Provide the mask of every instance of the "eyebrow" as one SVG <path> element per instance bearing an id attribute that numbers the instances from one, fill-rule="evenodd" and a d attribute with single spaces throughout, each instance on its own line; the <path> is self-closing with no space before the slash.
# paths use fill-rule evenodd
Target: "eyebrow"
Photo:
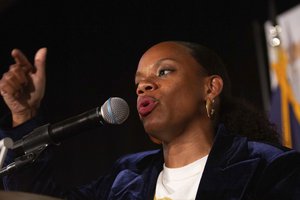
<path id="1" fill-rule="evenodd" d="M 157 67 L 158 66 L 163 62 L 167 60 L 169 60 L 177 62 L 177 60 L 173 58 L 167 57 L 165 58 L 163 58 L 157 61 L 153 66 L 153 67 Z M 135 79 L 140 76 L 143 75 L 139 72 L 136 72 L 135 77 Z"/>

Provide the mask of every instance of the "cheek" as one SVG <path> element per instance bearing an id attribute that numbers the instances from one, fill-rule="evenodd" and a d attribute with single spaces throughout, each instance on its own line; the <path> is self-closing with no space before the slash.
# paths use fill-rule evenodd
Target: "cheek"
<path id="1" fill-rule="evenodd" d="M 205 109 L 204 100 L 203 96 L 200 89 L 196 90 L 192 88 L 191 88 L 180 87 L 175 90 L 170 95 L 166 101 L 164 101 L 165 106 L 164 104 L 163 108 L 168 108 L 168 110 L 164 113 L 166 113 L 170 116 L 167 117 L 175 120 L 177 119 L 179 120 L 182 118 L 188 117 L 189 118 L 195 116 L 201 115 L 203 113 L 203 109 Z"/>
<path id="2" fill-rule="evenodd" d="M 199 82 L 198 84 L 194 83 L 189 83 L 191 84 L 183 84 L 177 87 L 173 90 L 169 97 L 171 102 L 173 102 L 175 107 L 178 108 L 195 109 L 199 107 L 203 102 L 205 98 L 205 96 L 203 90 L 199 85 Z"/>

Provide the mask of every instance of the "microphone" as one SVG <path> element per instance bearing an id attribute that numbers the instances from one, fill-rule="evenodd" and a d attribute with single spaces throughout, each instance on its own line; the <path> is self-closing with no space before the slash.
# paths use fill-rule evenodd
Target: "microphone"
<path id="1" fill-rule="evenodd" d="M 129 114 L 129 107 L 125 100 L 121 98 L 117 97 L 111 97 L 100 107 L 102 108 L 97 107 L 90 110 L 57 123 L 53 124 L 47 124 L 42 126 L 35 129 L 30 133 L 22 138 L 22 139 L 15 142 L 12 148 L 16 154 L 23 153 L 27 154 L 36 150 L 42 147 L 48 146 L 48 144 L 59 144 L 63 140 L 69 137 L 77 134 L 82 131 L 89 129 L 96 126 L 100 124 L 121 124 L 128 118 Z"/>

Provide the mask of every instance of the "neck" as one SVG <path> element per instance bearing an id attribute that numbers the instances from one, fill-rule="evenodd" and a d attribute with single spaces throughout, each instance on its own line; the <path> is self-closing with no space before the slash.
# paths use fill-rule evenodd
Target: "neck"
<path id="1" fill-rule="evenodd" d="M 176 168 L 184 166 L 193 162 L 209 154 L 213 144 L 214 134 L 214 130 L 212 126 L 205 129 L 193 129 L 193 131 L 187 131 L 181 134 L 175 138 L 168 142 L 163 142 L 163 146 L 164 156 L 165 165 L 170 168 Z"/>

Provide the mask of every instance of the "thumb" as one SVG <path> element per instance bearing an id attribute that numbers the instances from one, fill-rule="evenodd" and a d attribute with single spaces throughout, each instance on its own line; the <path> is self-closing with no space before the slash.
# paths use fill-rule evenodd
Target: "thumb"
<path id="1" fill-rule="evenodd" d="M 47 48 L 42 48 L 40 49 L 39 49 L 35 55 L 34 62 L 34 64 L 36 68 L 36 73 L 40 75 L 43 74 L 45 74 L 46 58 L 47 52 Z"/>

